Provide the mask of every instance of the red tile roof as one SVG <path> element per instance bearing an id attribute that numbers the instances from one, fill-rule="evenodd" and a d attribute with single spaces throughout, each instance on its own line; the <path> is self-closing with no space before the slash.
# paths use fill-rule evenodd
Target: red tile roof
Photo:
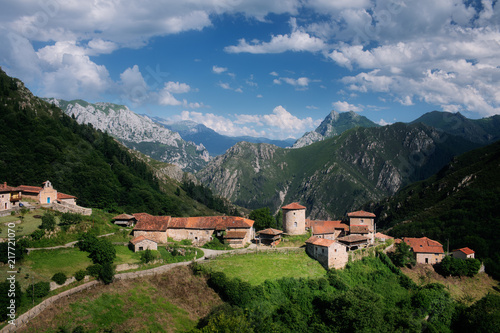
<path id="1" fill-rule="evenodd" d="M 292 203 L 282 207 L 282 209 L 287 210 L 299 210 L 306 209 L 306 207 L 299 204 L 300 203 L 295 202 L 293 203 Z"/>
<path id="2" fill-rule="evenodd" d="M 167 231 L 169 220 L 172 218 L 169 216 L 153 216 L 149 214 L 145 213 L 137 213 L 132 215 L 138 220 L 133 230 L 152 231 Z"/>
<path id="3" fill-rule="evenodd" d="M 224 238 L 226 239 L 244 239 L 247 234 L 247 231 L 227 231 L 225 236 L 224 234 Z"/>
<path id="4" fill-rule="evenodd" d="M 34 186 L 21 185 L 17 187 L 23 192 L 37 193 L 38 194 L 42 189 L 42 187 Z"/>
<path id="5" fill-rule="evenodd" d="M 453 252 L 460 251 L 467 255 L 473 254 L 476 252 L 471 249 L 467 247 L 459 249 L 456 250 L 453 250 Z"/>
<path id="6" fill-rule="evenodd" d="M 338 241 L 349 243 L 364 242 L 368 240 L 368 238 L 360 235 L 354 235 L 353 234 L 346 236 L 337 238 Z"/>
<path id="7" fill-rule="evenodd" d="M 2 183 L 4 184 L 0 184 L 0 192 L 17 192 L 22 191 L 18 188 L 20 187 L 16 187 L 8 186 L 6 182 Z"/>
<path id="8" fill-rule="evenodd" d="M 76 199 L 77 197 L 70 195 L 58 192 L 57 194 L 57 198 L 58 200 L 69 199 Z"/>
<path id="9" fill-rule="evenodd" d="M 134 219 L 136 218 L 132 215 L 126 214 L 121 214 L 112 218 L 114 220 L 129 220 Z"/>
<path id="10" fill-rule="evenodd" d="M 332 234 L 340 230 L 348 231 L 349 230 L 349 226 L 345 224 L 340 221 L 322 221 L 308 220 L 307 223 L 312 230 L 314 235 L 315 234 Z"/>
<path id="11" fill-rule="evenodd" d="M 335 240 L 328 239 L 316 237 L 317 236 L 313 236 L 306 240 L 306 243 L 311 244 L 318 246 L 328 247 L 332 245 L 332 244 L 336 242 Z"/>
<path id="12" fill-rule="evenodd" d="M 367 234 L 370 232 L 368 226 L 369 225 L 351 225 L 350 228 L 350 233 L 353 234 Z"/>
<path id="13" fill-rule="evenodd" d="M 418 238 L 413 238 L 403 237 L 403 241 L 411 247 L 414 253 L 444 253 L 443 246 L 438 242 L 430 239 L 426 237 Z"/>
<path id="14" fill-rule="evenodd" d="M 279 235 L 283 233 L 283 231 L 277 229 L 269 228 L 257 232 L 257 234 L 275 235 Z"/>
<path id="15" fill-rule="evenodd" d="M 394 239 L 394 237 L 383 234 L 384 233 L 377 232 L 375 235 L 376 238 L 383 239 Z"/>
<path id="16" fill-rule="evenodd" d="M 369 212 L 363 211 L 354 211 L 356 212 L 347 213 L 348 217 L 367 217 L 374 218 L 377 216 L 374 214 Z"/>
<path id="17" fill-rule="evenodd" d="M 148 238 L 143 235 L 141 235 L 139 236 L 134 238 L 129 242 L 132 243 L 134 245 L 144 240 L 148 240 L 152 241 L 156 243 L 154 240 Z"/>
<path id="18" fill-rule="evenodd" d="M 172 218 L 169 223 L 168 228 L 185 229 L 206 229 L 225 230 L 229 228 L 250 228 L 254 225 L 254 221 L 246 218 L 230 216 L 203 216 L 199 217 L 194 217 Z"/>

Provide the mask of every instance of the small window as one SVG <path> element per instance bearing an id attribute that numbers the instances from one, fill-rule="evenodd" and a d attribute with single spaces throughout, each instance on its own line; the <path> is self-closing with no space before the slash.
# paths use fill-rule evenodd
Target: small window
<path id="1" fill-rule="evenodd" d="M 142 251 L 143 249 L 142 245 L 140 248 L 139 246 L 139 251 Z"/>
<path id="2" fill-rule="evenodd" d="M 324 254 L 325 253 L 325 249 L 323 247 L 322 249 L 322 253 Z"/>
<path id="3" fill-rule="evenodd" d="M 294 222 L 294 227 L 297 227 L 297 222 Z"/>

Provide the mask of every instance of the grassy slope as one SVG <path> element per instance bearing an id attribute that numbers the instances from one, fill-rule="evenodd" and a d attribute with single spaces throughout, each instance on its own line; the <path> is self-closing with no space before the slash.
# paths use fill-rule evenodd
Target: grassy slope
<path id="1" fill-rule="evenodd" d="M 298 251 L 289 251 L 284 253 L 276 252 L 262 252 L 238 255 L 232 255 L 220 257 L 205 264 L 209 268 L 214 271 L 222 271 L 230 278 L 238 277 L 254 285 L 260 284 L 267 280 L 273 280 L 285 277 L 290 277 L 317 278 L 325 275 L 325 269 L 316 260 L 312 259 L 306 254 L 304 250 Z"/>
<path id="2" fill-rule="evenodd" d="M 112 329 L 116 332 L 142 332 L 146 331 L 162 332 L 186 331 L 195 327 L 198 319 L 206 315 L 212 307 L 222 303 L 220 299 L 207 285 L 203 278 L 193 276 L 188 267 L 179 267 L 160 276 L 117 282 L 107 286 L 100 286 L 57 302 L 29 323 L 27 327 L 19 332 L 56 332 L 61 325 L 71 330 L 81 324 L 87 332 L 101 332 L 106 329 Z"/>

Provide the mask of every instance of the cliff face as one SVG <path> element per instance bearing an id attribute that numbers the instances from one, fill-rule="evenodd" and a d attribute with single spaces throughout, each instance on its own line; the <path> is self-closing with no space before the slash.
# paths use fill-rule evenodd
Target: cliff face
<path id="1" fill-rule="evenodd" d="M 95 128 L 114 136 L 127 146 L 150 156 L 158 160 L 176 165 L 186 171 L 194 172 L 206 165 L 210 158 L 208 152 L 203 145 L 199 145 L 183 140 L 180 135 L 156 123 L 147 117 L 136 114 L 125 106 L 109 103 L 98 103 L 92 104 L 81 100 L 67 101 L 56 99 L 46 99 L 46 101 L 60 107 L 67 114 L 75 118 L 79 123 L 90 124 Z"/>
<path id="2" fill-rule="evenodd" d="M 297 200 L 308 208 L 307 213 L 310 218 L 340 218 L 349 210 L 357 208 L 366 202 L 379 199 L 394 193 L 410 182 L 427 178 L 436 172 L 458 153 L 474 148 L 473 144 L 460 138 L 450 136 L 422 124 L 408 125 L 399 123 L 390 126 L 375 128 L 356 128 L 330 139 L 324 140 L 299 149 L 283 149 L 272 145 L 264 144 L 239 143 L 220 156 L 214 159 L 196 175 L 200 181 L 237 204 L 252 209 L 268 206 L 275 212 L 284 204 Z"/>

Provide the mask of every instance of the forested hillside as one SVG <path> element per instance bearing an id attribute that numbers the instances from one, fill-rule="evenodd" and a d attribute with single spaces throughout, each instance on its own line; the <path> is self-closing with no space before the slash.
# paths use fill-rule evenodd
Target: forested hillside
<path id="1" fill-rule="evenodd" d="M 110 136 L 93 128 L 89 125 L 80 125 L 73 119 L 62 112 L 59 108 L 33 96 L 21 81 L 9 77 L 0 69 L 0 180 L 14 186 L 21 185 L 40 185 L 49 179 L 59 191 L 77 196 L 80 205 L 114 211 L 137 212 L 145 211 L 154 214 L 165 214 L 177 216 L 201 214 L 195 207 L 200 206 L 183 193 L 162 192 L 159 185 L 152 172 L 144 162 L 134 157 Z"/>
<path id="2" fill-rule="evenodd" d="M 485 147 L 474 150 L 457 157 L 449 164 L 435 175 L 424 181 L 413 184 L 399 191 L 396 195 L 376 204 L 370 204 L 364 207 L 376 213 L 379 217 L 377 227 L 385 229 L 393 236 L 419 237 L 424 236 L 440 241 L 446 247 L 449 241 L 449 250 L 467 246 L 476 251 L 476 258 L 486 261 L 487 271 L 493 275 L 496 279 L 500 278 L 500 221 L 500 175 L 498 171 L 500 166 L 500 141 Z"/>

